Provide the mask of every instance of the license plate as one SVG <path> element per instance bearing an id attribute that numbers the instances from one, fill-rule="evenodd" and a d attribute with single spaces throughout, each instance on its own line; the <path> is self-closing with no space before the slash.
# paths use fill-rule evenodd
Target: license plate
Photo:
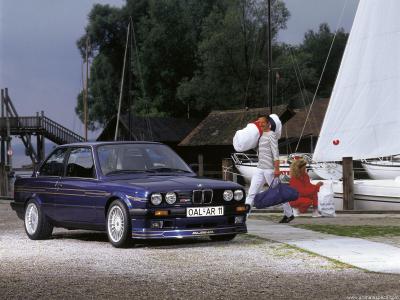
<path id="1" fill-rule="evenodd" d="M 186 214 L 187 212 L 187 217 L 199 217 L 216 216 L 220 216 L 224 215 L 224 207 L 222 206 L 217 206 L 213 207 L 197 207 L 187 208 Z"/>

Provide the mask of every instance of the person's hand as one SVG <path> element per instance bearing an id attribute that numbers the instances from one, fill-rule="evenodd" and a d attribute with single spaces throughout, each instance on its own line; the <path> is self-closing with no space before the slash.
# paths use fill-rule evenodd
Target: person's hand
<path id="1" fill-rule="evenodd" d="M 316 185 L 320 187 L 321 186 L 323 185 L 323 182 L 318 182 Z"/>

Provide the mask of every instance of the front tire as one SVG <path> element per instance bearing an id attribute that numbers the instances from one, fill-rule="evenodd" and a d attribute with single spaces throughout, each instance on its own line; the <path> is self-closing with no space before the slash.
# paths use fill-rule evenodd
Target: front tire
<path id="1" fill-rule="evenodd" d="M 30 239 L 35 240 L 48 239 L 51 235 L 53 230 L 53 226 L 48 222 L 47 218 L 42 211 L 41 207 L 34 200 L 30 200 L 27 204 L 25 211 L 24 221 L 24 225 L 26 233 Z"/>
<path id="2" fill-rule="evenodd" d="M 132 240 L 130 236 L 131 232 L 131 225 L 128 211 L 125 205 L 119 200 L 114 200 L 111 204 L 108 210 L 107 215 L 107 232 L 108 238 L 110 242 L 114 247 L 118 248 L 122 248 L 128 246 Z"/>
<path id="3" fill-rule="evenodd" d="M 233 240 L 236 236 L 236 234 L 227 234 L 225 235 L 218 235 L 210 236 L 210 239 L 213 241 L 229 241 Z"/>

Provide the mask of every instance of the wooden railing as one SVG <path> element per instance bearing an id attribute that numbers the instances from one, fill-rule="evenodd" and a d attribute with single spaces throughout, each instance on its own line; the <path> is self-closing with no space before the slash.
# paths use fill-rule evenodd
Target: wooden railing
<path id="1" fill-rule="evenodd" d="M 83 137 L 77 134 L 65 127 L 44 116 L 37 116 L 35 117 L 14 117 L 4 118 L 0 118 L 0 131 L 5 131 L 7 128 L 7 123 L 9 123 L 10 129 L 11 134 L 19 135 L 23 133 L 31 132 L 35 132 L 43 134 L 47 138 L 52 141 L 58 144 L 62 144 L 80 142 L 86 141 Z"/>

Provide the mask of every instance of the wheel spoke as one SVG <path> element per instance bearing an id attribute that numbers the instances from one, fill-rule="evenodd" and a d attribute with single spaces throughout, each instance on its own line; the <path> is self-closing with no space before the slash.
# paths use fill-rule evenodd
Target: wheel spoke
<path id="1" fill-rule="evenodd" d="M 121 239 L 124 233 L 125 228 L 125 224 L 124 215 L 122 209 L 118 206 L 114 206 L 109 213 L 109 216 L 107 222 L 108 229 L 109 235 L 112 241 L 115 242 L 119 242 Z"/>

